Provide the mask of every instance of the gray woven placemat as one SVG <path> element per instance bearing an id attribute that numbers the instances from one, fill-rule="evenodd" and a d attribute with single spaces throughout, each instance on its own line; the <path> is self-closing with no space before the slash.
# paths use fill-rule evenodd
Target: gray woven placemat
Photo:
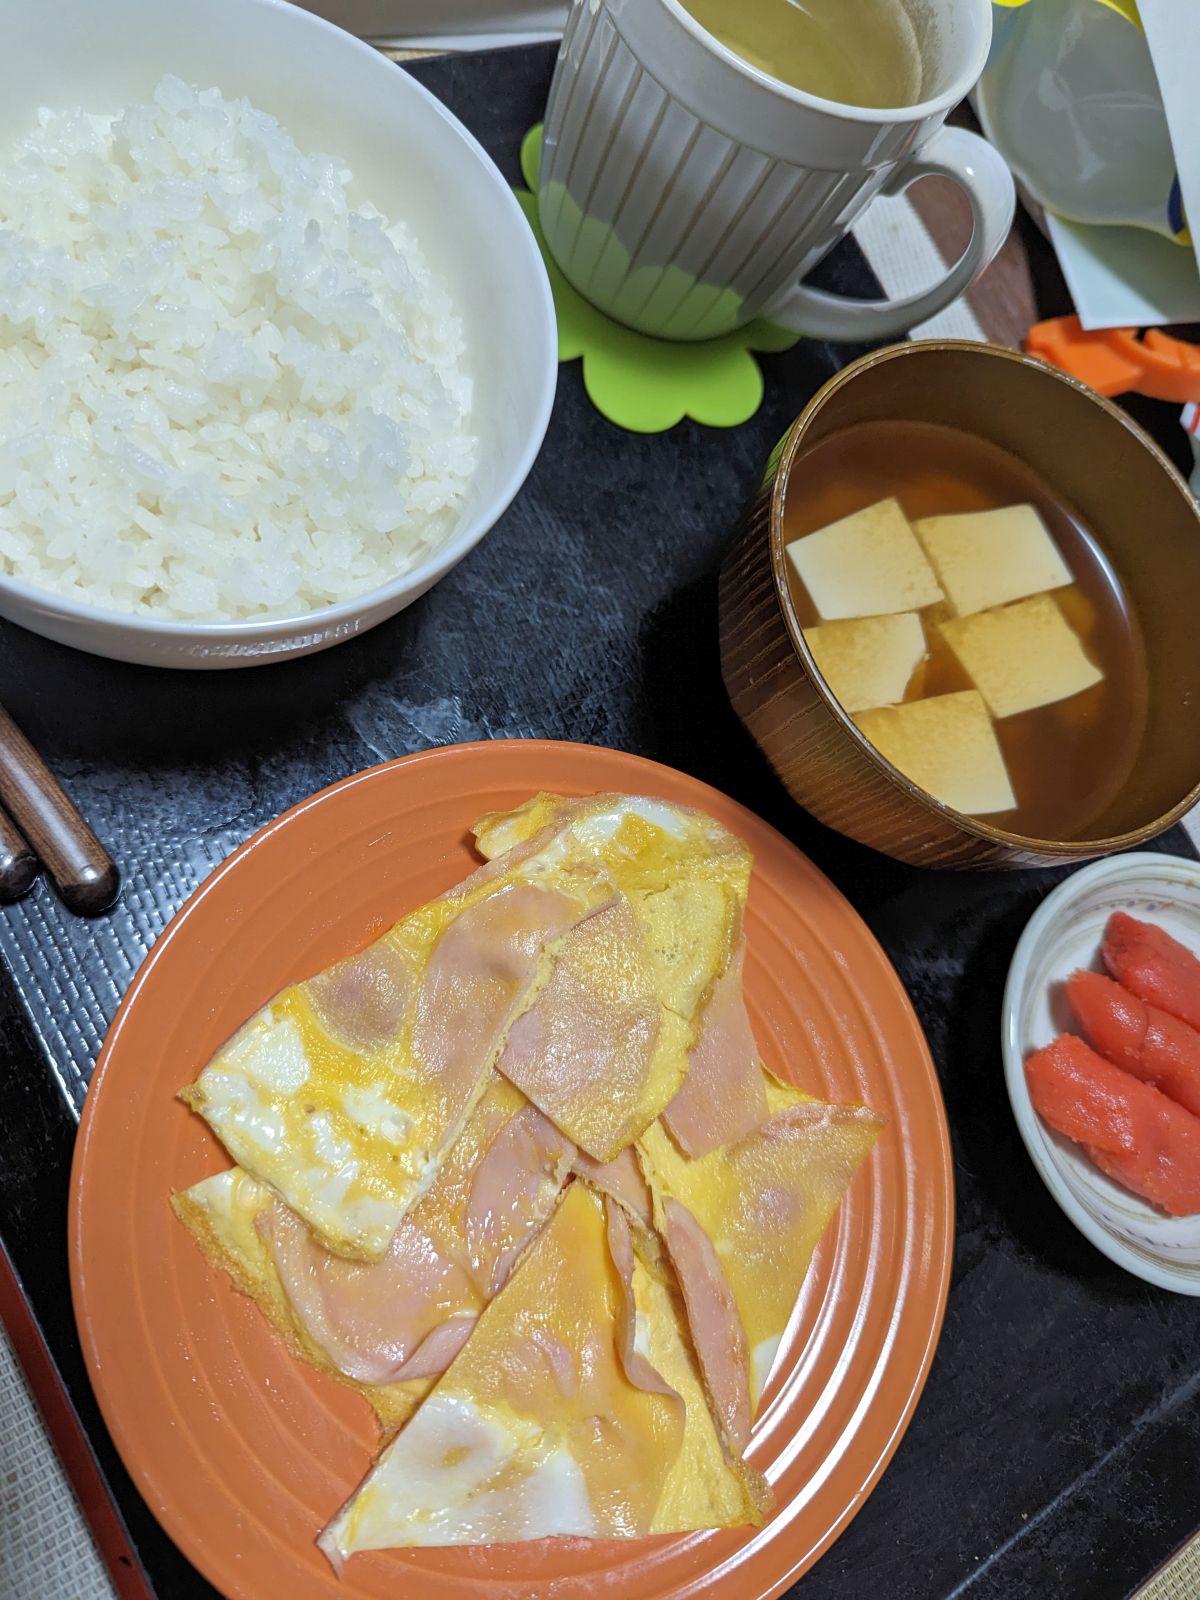
<path id="1" fill-rule="evenodd" d="M 67 1477 L 53 1447 L 11 1345 L 0 1324 L 0 1595 L 7 1600 L 115 1600 L 115 1593 Z"/>
<path id="2" fill-rule="evenodd" d="M 1143 1587 L 1137 1591 L 1131 1600 L 1200 1600 L 1200 1535 L 1197 1535 Z"/>

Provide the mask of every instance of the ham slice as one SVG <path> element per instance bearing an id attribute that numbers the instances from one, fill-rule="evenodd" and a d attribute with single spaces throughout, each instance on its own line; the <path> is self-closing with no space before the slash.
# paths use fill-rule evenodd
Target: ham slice
<path id="1" fill-rule="evenodd" d="M 767 1089 L 780 1108 L 743 1140 L 693 1160 L 683 1153 L 659 1120 L 639 1140 L 638 1158 L 654 1196 L 656 1224 L 664 1235 L 685 1294 L 689 1315 L 720 1310 L 721 1292 L 705 1250 L 688 1223 L 675 1215 L 674 1240 L 665 1216 L 672 1201 L 687 1209 L 717 1256 L 749 1342 L 751 1399 L 758 1404 L 817 1245 L 854 1174 L 866 1159 L 881 1131 L 882 1121 L 862 1106 L 833 1106 L 811 1101 L 781 1083 Z M 727 1414 L 736 1420 L 738 1411 L 728 1398 L 736 1391 L 720 1376 L 720 1365 L 701 1360 L 716 1404 L 719 1392 L 725 1394 Z M 699 1353 L 705 1348 L 706 1327 L 693 1322 L 693 1340 Z"/>
<path id="2" fill-rule="evenodd" d="M 549 1215 L 561 1189 L 575 1149 L 571 1143 L 534 1105 L 526 1105 L 500 1131 L 475 1171 L 466 1216 L 466 1245 L 470 1270 L 480 1291 L 489 1298 L 498 1293 L 535 1229 Z"/>
<path id="3" fill-rule="evenodd" d="M 414 979 L 407 953 L 387 933 L 376 942 L 322 971 L 302 986 L 329 1036 L 358 1050 L 373 1051 L 396 1041 L 413 995 Z M 463 912 L 440 941 L 432 967 L 441 975 L 434 983 L 445 983 L 446 970 L 457 967 L 463 976 L 489 976 L 485 965 L 471 958 L 472 948 L 494 928 L 507 938 L 510 950 L 496 953 L 500 968 L 513 959 L 513 945 L 540 948 L 539 926 L 550 916 L 543 935 L 553 938 L 578 917 L 578 911 L 564 922 L 559 908 L 543 890 L 518 883 L 519 897 L 485 913 L 486 900 Z M 501 877 L 548 845 L 565 821 L 542 830 L 535 837 L 521 843 L 506 859 L 485 864 L 442 899 L 452 901 Z M 528 928 L 512 926 L 527 917 Z"/>
<path id="4" fill-rule="evenodd" d="M 576 1149 L 572 1161 L 572 1171 L 600 1193 L 616 1201 L 628 1215 L 643 1228 L 650 1229 L 653 1223 L 651 1195 L 631 1146 L 607 1163 L 597 1162 L 583 1151 Z"/>
<path id="5" fill-rule="evenodd" d="M 751 1417 L 749 1350 L 746 1332 L 726 1275 L 710 1239 L 687 1207 L 669 1196 L 664 1201 L 665 1242 L 684 1296 L 690 1329 L 714 1414 L 723 1436 L 734 1451 L 741 1452 L 749 1441 Z"/>
<path id="6" fill-rule="evenodd" d="M 555 969 L 534 1004 L 514 1021 L 497 1067 L 572 1140 L 599 1162 L 609 1161 L 634 1140 L 660 1108 L 646 1106 L 659 1030 L 660 1008 L 629 901 L 622 897 L 571 929 L 554 947 Z"/>
<path id="7" fill-rule="evenodd" d="M 580 1184 L 569 1185 L 553 1217 L 483 1315 L 470 1341 L 411 1419 L 378 1458 L 363 1484 L 317 1541 L 336 1567 L 359 1549 L 494 1544 L 556 1536 L 637 1537 L 649 1533 L 682 1441 L 679 1399 L 630 1384 L 617 1351 L 622 1309 L 618 1281 L 606 1248 L 603 1204 Z"/>
<path id="8" fill-rule="evenodd" d="M 383 939 L 330 967 L 307 982 L 304 988 L 317 1016 L 330 1037 L 356 1050 L 371 1051 L 385 1046 L 397 1036 L 409 1006 L 412 989 L 412 977 L 406 955 Z"/>
<path id="9" fill-rule="evenodd" d="M 258 1216 L 257 1229 L 267 1241 L 288 1302 L 309 1336 L 342 1375 L 373 1386 L 441 1374 L 464 1346 L 480 1311 L 502 1287 L 520 1254 L 553 1211 L 573 1152 L 571 1144 L 511 1086 L 493 1075 L 492 1082 L 446 1159 L 430 1191 L 400 1223 L 383 1258 L 368 1264 L 328 1252 L 298 1215 L 279 1202 Z"/>
<path id="10" fill-rule="evenodd" d="M 514 1011 L 534 979 L 543 947 L 578 922 L 579 912 L 576 902 L 553 890 L 517 882 L 468 907 L 448 927 L 437 944 L 420 983 L 413 1027 L 413 1054 L 438 1082 L 452 1118 L 467 1104 L 481 1074 L 491 1061 Z"/>
<path id="11" fill-rule="evenodd" d="M 722 1145 L 737 1142 L 767 1120 L 768 1110 L 763 1074 L 743 995 L 744 940 L 738 946 L 724 973 L 717 979 L 701 1015 L 697 1040 L 690 1054 L 687 1078 L 664 1112 L 663 1121 L 688 1156 L 701 1157 Z"/>
<path id="12" fill-rule="evenodd" d="M 620 1206 L 610 1198 L 605 1199 L 607 1243 L 618 1275 L 620 1290 L 620 1306 L 618 1330 L 618 1347 L 625 1373 L 631 1383 L 646 1391 L 680 1399 L 638 1347 L 637 1307 L 634 1292 L 635 1251 L 629 1222 Z M 681 1402 L 680 1426 L 684 1425 Z"/>
<path id="13" fill-rule="evenodd" d="M 478 1320 L 476 1315 L 459 1315 L 439 1324 L 424 1339 L 397 1374 L 397 1379 L 410 1380 L 438 1377 L 447 1370 L 467 1342 Z"/>
<path id="14" fill-rule="evenodd" d="M 418 1374 L 406 1372 L 406 1364 L 442 1322 L 446 1304 L 474 1307 L 478 1301 L 464 1264 L 439 1251 L 427 1232 L 409 1218 L 401 1222 L 386 1254 L 374 1263 L 352 1261 L 325 1250 L 304 1222 L 286 1206 L 277 1204 L 259 1218 L 258 1227 L 270 1245 L 279 1276 L 291 1305 L 312 1338 L 342 1373 L 363 1383 L 382 1384 Z"/>
<path id="15" fill-rule="evenodd" d="M 487 864 L 454 890 L 403 918 L 367 949 L 307 981 L 284 988 L 220 1049 L 181 1098 L 206 1119 L 240 1167 L 270 1187 L 317 1231 L 325 1247 L 347 1257 L 373 1261 L 385 1255 L 398 1223 L 425 1192 L 438 1165 L 464 1125 L 503 1044 L 509 1023 L 534 995 L 546 945 L 613 899 L 604 873 L 584 867 L 555 874 L 537 851 L 554 848 L 554 831 L 544 831 L 503 858 Z"/>

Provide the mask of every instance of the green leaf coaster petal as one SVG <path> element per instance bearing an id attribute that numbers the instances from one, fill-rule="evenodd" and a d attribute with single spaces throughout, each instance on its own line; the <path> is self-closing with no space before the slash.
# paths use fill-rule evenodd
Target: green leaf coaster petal
<path id="1" fill-rule="evenodd" d="M 753 417 L 763 400 L 763 374 L 751 351 L 778 352 L 793 347 L 800 335 L 761 320 L 709 341 L 684 342 L 657 338 L 634 331 L 597 309 L 570 284 L 548 250 L 540 224 L 537 198 L 542 129 L 539 124 L 526 135 L 521 148 L 521 167 L 529 188 L 515 193 L 533 231 L 549 274 L 558 321 L 558 354 L 561 362 L 582 358 L 584 386 L 593 404 L 608 420 L 632 432 L 653 434 L 667 431 L 686 416 L 710 427 L 735 427 Z M 560 203 L 572 203 L 564 194 Z"/>

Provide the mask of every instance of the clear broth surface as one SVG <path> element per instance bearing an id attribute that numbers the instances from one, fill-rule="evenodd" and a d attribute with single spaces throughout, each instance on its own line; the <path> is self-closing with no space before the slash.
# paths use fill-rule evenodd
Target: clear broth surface
<path id="1" fill-rule="evenodd" d="M 1012 811 L 987 815 L 987 823 L 1033 838 L 1064 841 L 1104 835 L 1104 817 L 1133 772 L 1147 724 L 1148 676 L 1143 638 L 1113 569 L 1075 512 L 1018 458 L 975 436 L 934 424 L 880 421 L 859 424 L 828 436 L 794 463 L 787 488 L 784 515 L 785 540 L 790 542 L 890 496 L 897 496 L 908 519 L 1031 504 L 1040 512 L 1076 582 L 1053 592 L 1064 614 L 1104 676 L 1103 681 L 1069 699 L 993 722 L 1019 804 Z M 970 678 L 941 638 L 937 624 L 948 612 L 941 604 L 923 612 L 929 655 L 908 686 L 906 701 L 973 688 Z M 789 589 L 803 628 L 820 621 L 805 588 L 788 562 Z"/>
<path id="2" fill-rule="evenodd" d="M 914 23 L 900 0 L 680 0 L 684 7 L 703 28 L 744 60 L 785 84 L 839 103 L 879 108 L 908 106 L 921 98 L 922 66 Z"/>

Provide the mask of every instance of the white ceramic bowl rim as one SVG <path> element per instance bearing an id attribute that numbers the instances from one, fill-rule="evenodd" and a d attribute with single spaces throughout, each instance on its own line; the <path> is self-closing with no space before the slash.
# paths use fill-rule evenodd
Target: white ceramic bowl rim
<path id="1" fill-rule="evenodd" d="M 1029 1096 L 1018 1029 L 1021 997 L 1026 989 L 1031 961 L 1041 939 L 1063 911 L 1087 889 L 1103 881 L 1138 880 L 1148 875 L 1175 876 L 1200 890 L 1200 862 L 1156 852 L 1133 852 L 1092 863 L 1078 870 L 1050 893 L 1030 918 L 1019 939 L 1010 966 L 1002 1004 L 1001 1039 L 1006 1085 L 1017 1127 L 1034 1168 L 1065 1214 L 1102 1254 L 1128 1272 L 1161 1288 L 1200 1297 L 1200 1275 L 1164 1266 L 1124 1242 L 1081 1204 L 1052 1160 L 1047 1160 L 1041 1146 L 1044 1127 Z"/>
<path id="2" fill-rule="evenodd" d="M 374 603 L 432 586 L 483 539 L 509 507 L 530 472 L 543 444 L 555 397 L 558 363 L 553 335 L 548 339 L 538 390 L 534 420 L 524 444 L 486 500 L 449 539 L 433 548 L 420 563 L 386 583 L 328 606 L 302 612 L 210 622 L 168 618 L 95 606 L 0 572 L 0 590 L 76 621 L 114 626 L 132 634 L 197 642 L 229 640 L 250 646 L 309 627 L 329 634 L 339 622 L 351 622 Z M 476 138 L 433 93 L 400 66 L 385 61 L 373 47 L 325 19 L 280 0 L 242 0 L 246 4 L 277 12 L 288 23 L 294 21 L 326 33 L 338 48 L 355 51 L 396 72 L 401 84 L 397 91 L 415 94 L 452 126 L 469 152 L 492 176 L 514 221 L 514 237 L 521 239 L 547 328 L 557 327 L 551 287 L 534 236 L 510 186 Z"/>

